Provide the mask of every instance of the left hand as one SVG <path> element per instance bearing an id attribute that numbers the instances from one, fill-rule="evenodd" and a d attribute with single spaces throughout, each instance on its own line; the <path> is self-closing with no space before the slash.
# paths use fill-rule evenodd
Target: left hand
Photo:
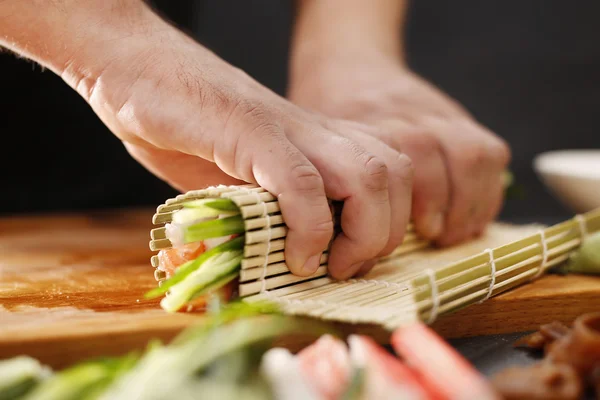
<path id="1" fill-rule="evenodd" d="M 391 147 L 406 154 L 412 159 L 414 166 L 412 217 L 419 234 L 442 245 L 452 245 L 481 234 L 485 228 L 499 213 L 503 200 L 503 173 L 509 162 L 510 156 L 509 148 L 503 140 L 477 122 L 463 107 L 393 58 L 367 51 L 367 53 L 342 55 L 333 51 L 326 56 L 309 59 L 296 57 L 293 61 L 288 98 L 297 104 L 332 117 L 347 119 L 374 126 L 370 132 Z"/>

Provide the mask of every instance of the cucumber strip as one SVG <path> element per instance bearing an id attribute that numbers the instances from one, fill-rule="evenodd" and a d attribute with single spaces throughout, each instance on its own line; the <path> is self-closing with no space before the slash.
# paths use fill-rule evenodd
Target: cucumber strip
<path id="1" fill-rule="evenodd" d="M 253 344 L 266 343 L 278 337 L 299 334 L 303 336 L 317 337 L 325 333 L 331 333 L 330 325 L 316 321 L 276 315 L 263 315 L 257 317 L 238 320 L 198 332 L 194 337 L 176 345 L 157 349 L 142 359 L 133 371 L 124 376 L 102 395 L 102 399 L 116 400 L 143 399 L 149 400 L 171 398 L 171 394 L 176 392 L 178 387 L 183 387 L 188 380 L 223 356 L 239 349 L 247 348 Z"/>
<path id="2" fill-rule="evenodd" d="M 211 238 L 214 238 L 243 233 L 245 232 L 245 228 L 243 218 L 239 215 L 218 219 L 200 222 L 184 228 L 184 243 L 188 243 L 200 241 Z"/>
<path id="3" fill-rule="evenodd" d="M 238 277 L 239 274 L 237 270 L 230 274 L 229 274 L 211 284 L 203 288 L 197 292 L 192 295 L 189 301 L 192 301 L 197 298 L 209 292 L 215 291 L 221 288 Z"/>
<path id="4" fill-rule="evenodd" d="M 173 213 L 172 223 L 178 226 L 182 226 L 183 227 L 208 220 L 212 220 L 217 218 L 222 215 L 235 215 L 238 213 L 227 212 L 205 207 L 203 208 L 185 208 Z"/>
<path id="5" fill-rule="evenodd" d="M 138 354 L 132 353 L 120 358 L 113 358 L 91 361 L 78 364 L 58 373 L 35 388 L 36 389 L 25 398 L 28 400 L 94 400 L 100 396 L 116 378 L 124 374 L 134 367 L 139 358 Z"/>
<path id="6" fill-rule="evenodd" d="M 48 367 L 42 365 L 38 360 L 25 356 L 21 356 L 6 360 L 0 361 L 0 400 L 5 400 L 21 398 L 25 394 L 30 391 L 38 384 L 52 375 L 52 370 Z"/>
<path id="7" fill-rule="evenodd" d="M 365 382 L 365 373 L 364 369 L 356 366 L 353 370 L 352 376 L 348 386 L 342 395 L 340 400 L 359 400 L 363 397 L 363 393 Z"/>
<path id="8" fill-rule="evenodd" d="M 161 307 L 169 312 L 174 312 L 178 310 L 194 296 L 204 291 L 211 286 L 225 277 L 234 273 L 240 268 L 243 255 L 241 250 L 220 253 L 208 259 L 203 267 L 188 275 L 186 279 L 170 288 L 169 295 L 161 300 Z"/>
<path id="9" fill-rule="evenodd" d="M 199 208 L 206 207 L 217 210 L 226 211 L 237 212 L 239 215 L 239 209 L 237 205 L 233 201 L 229 199 L 201 199 L 197 200 L 193 200 L 182 204 L 184 208 Z"/>
<path id="10" fill-rule="evenodd" d="M 245 243 L 245 238 L 241 236 L 219 245 L 205 252 L 195 259 L 183 264 L 178 268 L 173 276 L 164 282 L 161 286 L 151 290 L 144 295 L 145 298 L 149 299 L 158 297 L 166 293 L 171 287 L 185 279 L 189 274 L 202 267 L 202 266 L 207 260 L 220 253 L 233 250 L 241 250 Z"/>

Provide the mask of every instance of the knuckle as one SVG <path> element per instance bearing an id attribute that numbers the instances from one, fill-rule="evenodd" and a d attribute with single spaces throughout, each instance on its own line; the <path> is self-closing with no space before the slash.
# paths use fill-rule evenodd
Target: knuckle
<path id="1" fill-rule="evenodd" d="M 389 167 L 388 165 L 390 178 L 400 181 L 404 185 L 409 187 L 412 186 L 412 183 L 415 171 L 412 159 L 405 154 L 396 152 L 390 157 Z"/>
<path id="2" fill-rule="evenodd" d="M 479 142 L 479 143 L 470 145 L 469 147 L 464 150 L 463 166 L 467 170 L 471 170 L 475 169 L 480 168 L 487 163 L 490 159 L 490 152 L 488 147 L 483 143 Z"/>
<path id="3" fill-rule="evenodd" d="M 334 230 L 334 223 L 332 218 L 318 220 L 314 223 L 309 225 L 309 228 L 312 241 L 319 244 L 323 244 L 323 250 L 326 247 L 333 234 Z"/>
<path id="4" fill-rule="evenodd" d="M 495 161 L 504 168 L 510 163 L 511 157 L 511 152 L 510 147 L 506 141 L 500 138 L 494 138 L 490 146 L 491 147 L 491 151 L 494 156 Z"/>
<path id="5" fill-rule="evenodd" d="M 388 188 L 388 167 L 385 162 L 376 156 L 364 153 L 362 164 L 363 176 L 362 182 L 365 188 L 371 191 L 377 192 L 385 190 Z"/>
<path id="6" fill-rule="evenodd" d="M 299 163 L 293 164 L 290 169 L 290 183 L 295 191 L 306 194 L 319 195 L 324 195 L 324 182 L 318 170 L 312 165 L 300 161 Z"/>

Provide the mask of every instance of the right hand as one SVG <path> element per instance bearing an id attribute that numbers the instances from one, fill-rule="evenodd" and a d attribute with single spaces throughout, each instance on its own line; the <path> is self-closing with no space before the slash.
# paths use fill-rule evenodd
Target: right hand
<path id="1" fill-rule="evenodd" d="M 334 278 L 347 279 L 379 256 L 388 254 L 401 243 L 409 219 L 411 203 L 412 169 L 410 159 L 367 133 L 367 128 L 357 123 L 327 119 L 303 110 L 258 84 L 243 72 L 229 65 L 152 14 L 144 22 L 149 28 L 145 34 L 133 35 L 114 41 L 99 41 L 92 54 L 94 62 L 75 58 L 66 63 L 62 77 L 85 98 L 100 118 L 124 144 L 133 157 L 155 174 L 183 192 L 214 184 L 256 183 L 277 196 L 289 231 L 286 240 L 286 260 L 291 271 L 298 275 L 310 275 L 318 268 L 320 255 L 327 247 L 333 233 L 333 224 L 327 199 L 344 201 L 341 223 L 343 232 L 332 243 L 328 268 Z"/>

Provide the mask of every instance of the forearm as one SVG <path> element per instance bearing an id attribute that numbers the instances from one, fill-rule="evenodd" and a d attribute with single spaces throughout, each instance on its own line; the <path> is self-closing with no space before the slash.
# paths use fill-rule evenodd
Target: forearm
<path id="1" fill-rule="evenodd" d="M 357 0 L 297 0 L 297 9 L 292 44 L 292 64 L 301 63 L 301 59 L 313 59 L 317 57 L 329 57 L 337 54 L 350 57 L 363 55 L 369 52 L 399 59 L 403 59 L 403 26 L 408 0 L 375 0 L 371 1 Z"/>
<path id="2" fill-rule="evenodd" d="M 71 77 L 84 70 L 86 74 L 93 75 L 100 72 L 110 62 L 131 49 L 125 48 L 118 42 L 127 39 L 127 46 L 135 46 L 135 36 L 144 37 L 155 34 L 155 30 L 168 29 L 167 25 L 140 0 L 53 0 L 0 0 L 0 45 L 5 47 L 48 68 L 69 81 Z"/>

